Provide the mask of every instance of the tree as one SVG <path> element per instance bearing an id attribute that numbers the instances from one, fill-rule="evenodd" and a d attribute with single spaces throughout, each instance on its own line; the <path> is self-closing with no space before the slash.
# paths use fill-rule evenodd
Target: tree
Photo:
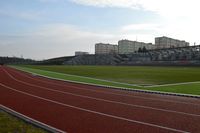
<path id="1" fill-rule="evenodd" d="M 140 47 L 138 50 L 138 53 L 141 53 L 142 51 L 142 49 Z"/>
<path id="2" fill-rule="evenodd" d="M 142 50 L 143 53 L 146 53 L 147 51 L 146 47 L 144 46 Z"/>

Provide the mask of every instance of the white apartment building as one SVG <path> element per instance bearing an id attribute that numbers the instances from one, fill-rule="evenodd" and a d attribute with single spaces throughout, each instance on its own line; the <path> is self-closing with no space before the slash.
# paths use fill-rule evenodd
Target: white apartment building
<path id="1" fill-rule="evenodd" d="M 117 55 L 118 51 L 118 46 L 117 45 L 109 44 L 102 43 L 98 43 L 96 44 L 95 45 L 95 54 L 112 54 L 116 53 Z"/>
<path id="2" fill-rule="evenodd" d="M 183 40 L 179 40 L 163 36 L 164 37 L 159 37 L 155 38 L 155 43 L 156 49 L 170 48 L 183 47 L 189 46 L 189 43 Z"/>
<path id="3" fill-rule="evenodd" d="M 141 48 L 145 47 L 147 50 L 154 49 L 155 49 L 155 45 L 154 45 L 151 43 L 147 43 L 135 41 L 125 40 L 121 40 L 118 42 L 118 46 L 119 54 L 129 54 L 133 53 L 138 52 L 139 48 L 143 49 Z"/>

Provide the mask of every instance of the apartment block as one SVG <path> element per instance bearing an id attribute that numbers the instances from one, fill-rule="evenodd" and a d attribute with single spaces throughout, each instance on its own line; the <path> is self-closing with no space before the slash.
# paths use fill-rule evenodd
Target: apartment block
<path id="1" fill-rule="evenodd" d="M 159 37 L 155 38 L 155 43 L 156 49 L 171 48 L 184 47 L 189 46 L 189 43 L 183 40 L 180 40 L 167 37 L 163 36 L 164 37 Z"/>
<path id="2" fill-rule="evenodd" d="M 99 43 L 95 44 L 95 54 L 118 54 L 118 46 L 117 45 L 109 44 L 102 43 Z"/>
<path id="3" fill-rule="evenodd" d="M 118 42 L 118 46 L 119 54 L 129 54 L 133 53 L 138 52 L 139 48 L 143 48 L 144 46 L 147 50 L 154 49 L 155 49 L 155 45 L 154 45 L 151 43 L 147 43 L 135 41 L 125 40 L 121 40 Z"/>

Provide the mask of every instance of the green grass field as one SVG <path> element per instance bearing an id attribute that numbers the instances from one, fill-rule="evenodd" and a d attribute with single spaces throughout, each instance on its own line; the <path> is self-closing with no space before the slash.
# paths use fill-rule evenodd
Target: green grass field
<path id="1" fill-rule="evenodd" d="M 4 112 L 0 111 L 0 133 L 47 133 L 41 129 L 34 127 L 33 126 L 22 121 Z"/>
<path id="2" fill-rule="evenodd" d="M 47 76 L 56 78 L 60 78 L 62 79 L 88 83 L 106 85 L 120 87 L 152 90 L 179 93 L 198 95 L 200 95 L 200 81 L 200 67 L 157 67 L 125 66 L 35 66 L 31 66 L 25 65 L 27 66 L 15 66 L 15 67 L 28 71 Z M 190 83 L 179 85 L 165 85 L 168 84 L 180 83 L 191 82 L 197 82 L 198 83 Z M 96 80 L 98 79 L 108 80 L 108 81 Z M 164 85 L 166 86 L 153 86 L 156 85 Z M 90 79 L 94 77 L 96 79 Z M 109 81 L 115 81 L 114 83 Z M 83 76 L 85 77 L 78 77 Z"/>

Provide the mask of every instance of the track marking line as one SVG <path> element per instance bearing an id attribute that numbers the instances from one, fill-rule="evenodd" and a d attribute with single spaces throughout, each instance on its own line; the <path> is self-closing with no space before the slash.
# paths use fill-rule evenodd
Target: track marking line
<path id="1" fill-rule="evenodd" d="M 183 112 L 171 110 L 157 108 L 146 106 L 138 105 L 134 104 L 130 104 L 122 102 L 120 102 L 109 100 L 98 98 L 87 96 L 76 94 L 68 92 L 56 90 L 41 86 L 36 85 L 26 82 L 19 80 L 12 76 L 12 74 L 11 74 L 6 70 L 2 69 L 7 73 L 7 75 L 10 77 L 14 80 L 21 83 L 29 86 L 41 88 L 42 89 L 51 91 L 60 93 L 64 94 L 73 95 L 73 96 L 85 98 L 90 99 L 101 101 L 117 104 L 121 104 L 121 105 L 133 107 L 140 108 L 149 109 L 159 111 L 171 113 L 175 113 L 178 114 L 191 116 L 196 117 L 200 117 L 200 115 L 198 114 L 194 114 Z"/>
<path id="2" fill-rule="evenodd" d="M 137 98 L 151 100 L 158 101 L 162 101 L 175 103 L 186 104 L 191 105 L 200 106 L 200 104 L 191 103 L 187 102 L 183 102 L 179 101 L 170 100 L 155 98 L 147 98 L 139 96 L 136 96 L 124 94 L 119 94 L 111 92 L 105 92 L 100 90 L 96 90 L 88 89 L 80 87 L 70 86 L 72 88 L 78 89 L 81 90 L 87 90 L 89 91 L 102 93 L 107 94 L 111 94 L 121 96 L 123 96 Z M 59 79 L 57 78 L 53 78 L 46 76 L 38 74 L 36 74 L 36 75 L 46 78 L 53 80 L 57 80 L 61 81 L 66 82 L 66 80 Z M 43 81 L 39 79 L 35 79 L 35 80 L 46 83 L 57 85 L 65 87 L 69 87 L 69 86 L 59 84 L 46 81 Z M 112 89 L 115 91 L 121 92 L 121 90 L 116 90 Z M 26 76 L 27 77 L 31 78 L 32 77 Z M 31 73 L 33 72 L 29 72 L 27 73 Z M 20 71 L 22 71 L 21 69 Z M 34 79 L 33 77 L 32 79 Z"/>
<path id="3" fill-rule="evenodd" d="M 159 128 L 167 130 L 172 131 L 183 133 L 189 133 L 189 132 L 181 130 L 168 127 L 162 126 L 155 124 L 148 123 L 140 121 L 129 119 L 122 117 L 112 115 L 104 113 L 91 110 L 85 109 L 86 108 L 81 108 L 76 106 L 68 105 L 70 104 L 65 104 L 60 102 L 45 98 L 41 97 L 28 93 L 21 91 L 18 90 L 8 86 L 1 83 L 0 82 L 0 86 L 2 86 L 13 91 L 26 95 L 39 99 L 41 99 L 41 100 L 49 102 L 60 105 L 67 107 L 72 108 L 86 112 L 87 112 L 100 115 L 116 119 L 129 122 L 134 123 L 135 123 L 148 126 L 153 127 Z"/>

